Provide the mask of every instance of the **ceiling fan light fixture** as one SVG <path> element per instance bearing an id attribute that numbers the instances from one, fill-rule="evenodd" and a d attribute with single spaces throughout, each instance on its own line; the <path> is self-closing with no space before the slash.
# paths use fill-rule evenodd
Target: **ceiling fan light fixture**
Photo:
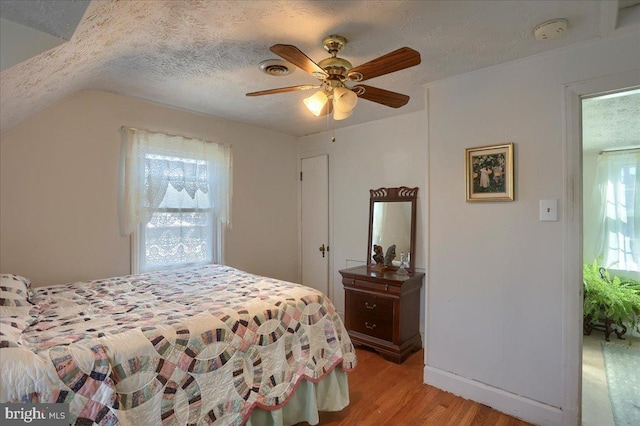
<path id="1" fill-rule="evenodd" d="M 333 119 L 337 121 L 346 119 L 347 118 L 351 116 L 353 112 L 353 109 L 346 111 L 342 111 L 338 109 L 337 108 L 337 103 L 334 99 L 334 102 Z"/>
<path id="2" fill-rule="evenodd" d="M 318 91 L 313 95 L 309 97 L 304 99 L 303 101 L 306 106 L 315 116 L 319 116 L 323 110 L 323 108 L 327 102 L 328 98 L 324 91 Z"/>
<path id="3" fill-rule="evenodd" d="M 333 89 L 334 104 L 334 108 L 338 111 L 345 113 L 353 110 L 357 103 L 358 99 L 357 95 L 352 91 L 345 87 L 337 87 Z"/>

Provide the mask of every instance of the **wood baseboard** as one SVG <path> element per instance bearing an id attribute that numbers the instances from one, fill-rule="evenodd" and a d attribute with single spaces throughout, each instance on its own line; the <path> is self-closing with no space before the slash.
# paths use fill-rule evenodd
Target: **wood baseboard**
<path id="1" fill-rule="evenodd" d="M 458 396 L 484 404 L 501 412 L 534 424 L 544 426 L 553 426 L 563 424 L 563 414 L 560 408 L 550 406 L 488 385 L 429 366 L 424 367 L 424 383 L 452 393 Z"/>

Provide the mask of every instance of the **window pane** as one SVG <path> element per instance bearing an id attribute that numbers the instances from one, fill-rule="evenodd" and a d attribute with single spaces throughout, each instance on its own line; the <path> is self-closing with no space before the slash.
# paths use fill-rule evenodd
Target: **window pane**
<path id="1" fill-rule="evenodd" d="M 144 263 L 142 270 L 148 270 L 193 263 L 212 262 L 212 225 L 211 214 L 207 212 L 174 213 L 155 212 L 144 230 Z"/>

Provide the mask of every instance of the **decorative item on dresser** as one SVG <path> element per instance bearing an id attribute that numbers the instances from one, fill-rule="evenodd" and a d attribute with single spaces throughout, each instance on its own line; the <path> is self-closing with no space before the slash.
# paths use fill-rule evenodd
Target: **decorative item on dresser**
<path id="1" fill-rule="evenodd" d="M 425 273 L 415 272 L 414 256 L 415 244 L 416 206 L 418 188 L 399 187 L 370 190 L 370 210 L 369 235 L 367 253 L 367 265 L 341 270 L 342 280 L 345 291 L 345 325 L 353 343 L 371 347 L 380 353 L 384 358 L 401 364 L 410 354 L 422 346 L 419 331 L 420 299 L 419 294 Z M 388 250 L 395 246 L 395 252 L 399 251 L 401 261 L 396 261 L 390 256 L 385 256 L 384 266 L 379 261 L 383 249 Z"/>

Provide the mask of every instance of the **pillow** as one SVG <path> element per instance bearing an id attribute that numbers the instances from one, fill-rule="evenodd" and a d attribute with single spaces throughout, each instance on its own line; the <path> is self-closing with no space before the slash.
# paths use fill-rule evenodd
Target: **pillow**
<path id="1" fill-rule="evenodd" d="M 4 317 L 6 318 L 0 318 L 0 348 L 17 347 L 22 346 L 19 342 L 20 335 L 27 325 L 22 321 L 16 318 Z"/>
<path id="2" fill-rule="evenodd" d="M 0 348 L 15 347 L 21 346 L 19 339 L 23 331 L 37 321 L 38 310 L 37 306 L 30 305 L 28 306 L 4 306 L 0 305 Z"/>
<path id="3" fill-rule="evenodd" d="M 16 322 L 19 324 L 24 324 L 24 326 L 14 325 L 14 327 L 18 327 L 22 330 L 32 323 L 39 313 L 37 306 L 30 305 L 30 306 L 19 307 L 7 306 L 0 306 L 0 322 Z"/>
<path id="4" fill-rule="evenodd" d="M 0 306 L 29 306 L 30 304 L 28 300 L 28 289 L 30 285 L 30 280 L 21 276 L 12 274 L 2 274 L 0 277 Z"/>

